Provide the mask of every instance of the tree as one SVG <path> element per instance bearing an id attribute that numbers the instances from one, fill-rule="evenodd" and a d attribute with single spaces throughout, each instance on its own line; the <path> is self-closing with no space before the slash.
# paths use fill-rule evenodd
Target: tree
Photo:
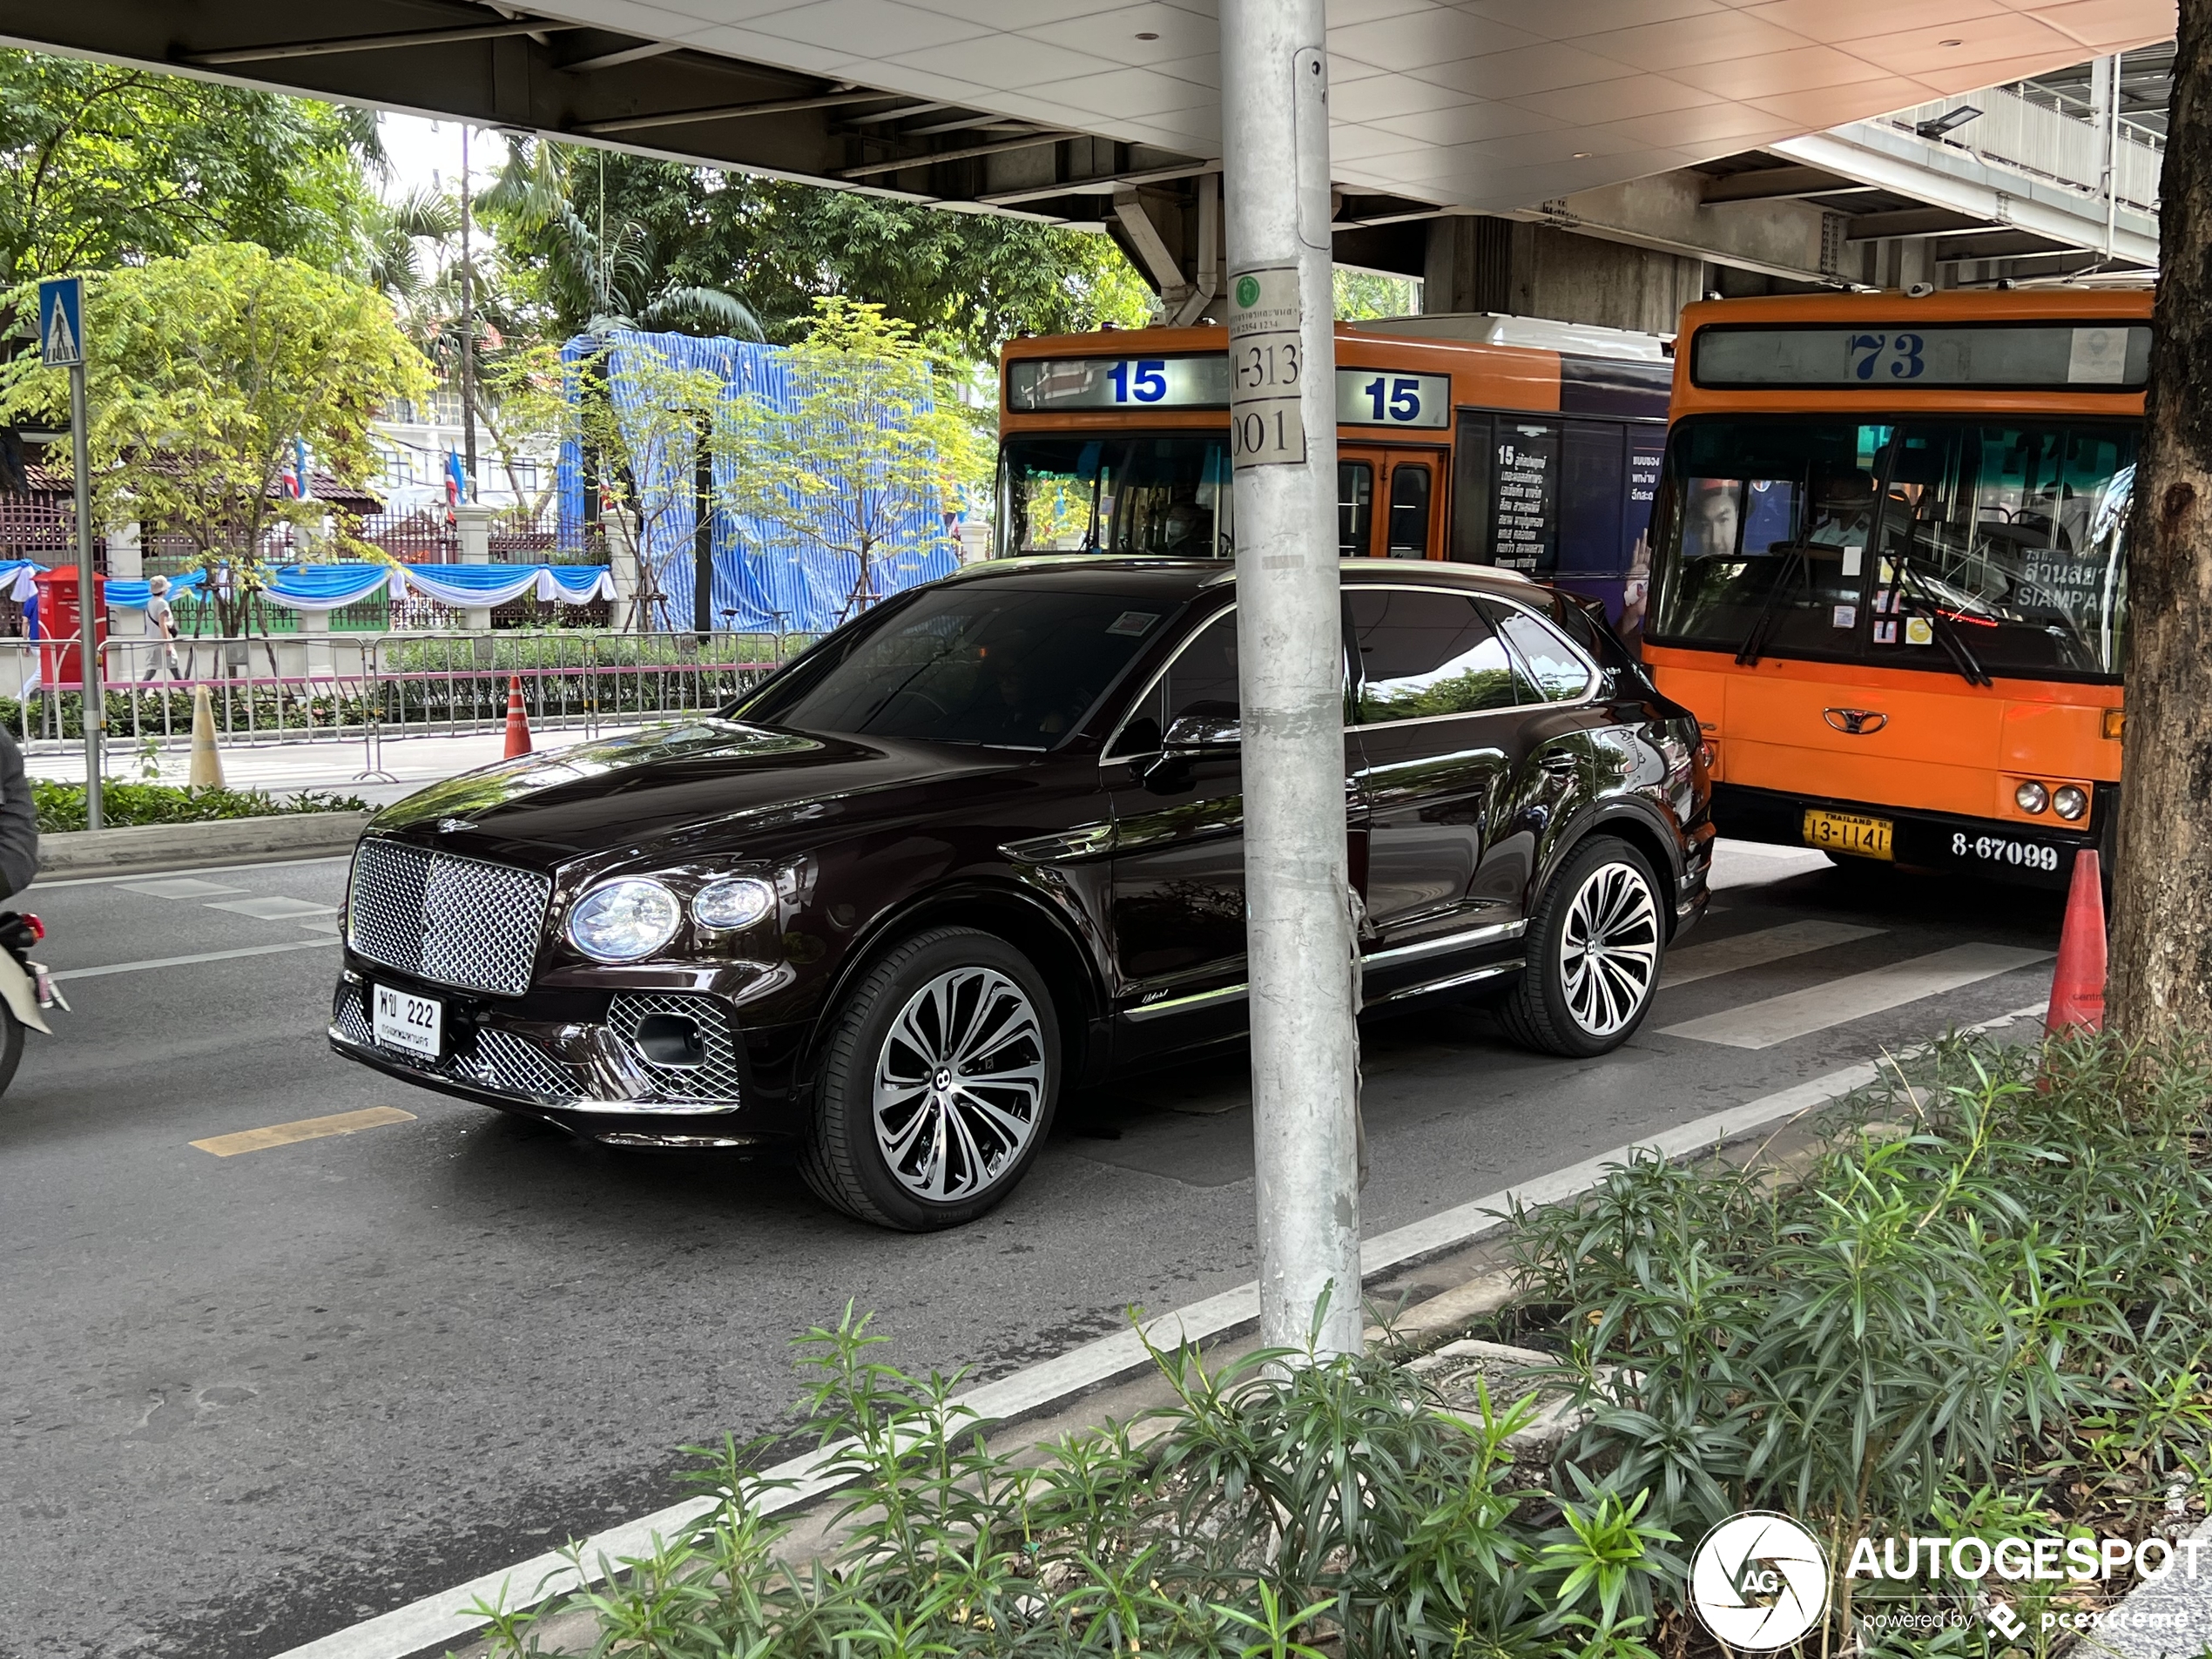
<path id="1" fill-rule="evenodd" d="M 218 605 L 224 632 L 242 628 L 265 577 L 261 562 L 274 532 L 287 524 L 311 530 L 326 514 L 320 502 L 292 499 L 281 486 L 285 466 L 303 442 L 320 468 L 347 485 L 364 485 L 374 466 L 368 423 L 391 398 L 424 396 L 431 382 L 427 365 L 399 329 L 386 300 L 365 287 L 248 244 L 220 243 L 89 278 L 85 291 L 90 448 L 97 510 L 107 521 L 137 519 L 151 529 L 189 537 L 204 569 L 228 568 L 230 597 Z M 24 357 L 0 378 L 0 415 L 66 421 L 66 374 Z"/>
<path id="2" fill-rule="evenodd" d="M 999 217 L 956 213 L 853 192 L 714 172 L 651 158 L 524 142 L 512 147 L 509 171 L 485 199 L 486 214 L 498 219 L 502 245 L 557 328 L 580 333 L 625 296 L 725 294 L 743 306 L 772 341 L 798 341 L 813 327 L 817 299 L 842 297 L 907 320 L 932 349 L 975 361 L 989 358 L 1014 334 L 1092 330 L 1104 322 L 1141 322 L 1151 297 L 1107 238 Z M 731 332 L 701 313 L 679 321 L 684 332 Z"/>
<path id="3" fill-rule="evenodd" d="M 2212 1033 L 2212 0 L 2181 0 L 2161 192 L 2161 253 L 2144 449 L 2139 469 L 2130 539 L 2127 696 L 2109 1004 L 2114 1021 L 2137 1038 L 2162 1039 L 2186 1030 Z"/>
<path id="4" fill-rule="evenodd" d="M 30 279 L 165 258 L 208 241 L 252 242 L 324 269 L 366 275 L 373 255 L 361 228 L 375 219 L 364 169 L 382 160 L 370 112 L 73 58 L 0 49 L 0 285 L 10 289 Z"/>
<path id="5" fill-rule="evenodd" d="M 637 589 L 631 620 L 640 632 L 673 628 L 667 592 L 649 551 L 670 538 L 659 533 L 683 510 L 694 509 L 696 467 L 702 435 L 711 447 L 724 419 L 724 381 L 711 370 L 683 368 L 651 346 L 637 342 L 624 347 L 619 366 L 604 351 L 565 366 L 578 391 L 574 416 L 577 435 L 584 452 L 599 457 L 612 509 L 629 520 L 636 556 Z"/>
<path id="6" fill-rule="evenodd" d="M 754 394 L 726 403 L 722 440 L 735 454 L 734 483 L 723 500 L 730 510 L 772 525 L 803 544 L 853 559 L 853 581 L 841 611 L 847 617 L 874 600 L 877 560 L 885 546 L 914 533 L 918 517 L 932 531 L 950 490 L 982 476 L 988 452 L 976 427 L 942 397 L 936 358 L 915 340 L 910 324 L 885 315 L 882 307 L 831 296 L 816 301 L 816 320 L 807 340 L 789 350 L 785 363 L 794 393 L 790 408 L 779 409 Z"/>

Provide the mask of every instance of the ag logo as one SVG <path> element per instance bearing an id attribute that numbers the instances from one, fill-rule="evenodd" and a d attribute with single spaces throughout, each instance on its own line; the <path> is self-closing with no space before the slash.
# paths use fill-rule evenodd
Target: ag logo
<path id="1" fill-rule="evenodd" d="M 1730 1518 L 1707 1534 L 1692 1557 L 1688 1588 L 1689 1602 L 1708 1630 L 1726 1647 L 1752 1652 L 1771 1652 L 1795 1643 L 1814 1628 L 1825 1612 L 1829 1593 L 1829 1568 L 1819 1540 L 1797 1522 L 1781 1514 L 1750 1511 Z"/>
<path id="2" fill-rule="evenodd" d="M 1235 300 L 1239 307 L 1248 309 L 1257 305 L 1261 294 L 1261 286 L 1257 277 L 1248 274 L 1240 278 L 1236 285 Z"/>

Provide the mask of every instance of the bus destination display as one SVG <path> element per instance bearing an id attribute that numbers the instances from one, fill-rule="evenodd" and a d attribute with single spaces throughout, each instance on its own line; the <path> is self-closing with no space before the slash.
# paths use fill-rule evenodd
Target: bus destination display
<path id="1" fill-rule="evenodd" d="M 2147 384 L 2151 334 L 2148 325 L 2111 322 L 1913 326 L 1887 325 L 1712 326 L 1697 332 L 1691 378 L 1701 388 L 1743 389 L 1770 388 L 1838 390 L 1977 388 L 1988 390 L 2139 391 Z"/>
<path id="2" fill-rule="evenodd" d="M 1097 410 L 1225 408 L 1231 401 L 1232 372 L 1228 355 L 1124 358 L 1096 357 L 1015 361 L 1008 367 L 1008 397 L 1009 408 L 1021 413 Z M 1443 429 L 1450 423 L 1452 404 L 1450 376 L 1339 367 L 1336 374 L 1337 418 L 1343 424 L 1378 425 L 1420 429 Z"/>

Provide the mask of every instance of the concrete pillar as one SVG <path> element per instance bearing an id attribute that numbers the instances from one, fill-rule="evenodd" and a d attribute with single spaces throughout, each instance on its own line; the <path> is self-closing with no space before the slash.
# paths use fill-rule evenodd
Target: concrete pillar
<path id="1" fill-rule="evenodd" d="M 140 527 L 136 521 L 110 523 L 105 531 L 106 557 L 106 573 L 111 579 L 138 580 L 143 576 L 143 557 Z"/>
<path id="2" fill-rule="evenodd" d="M 602 519 L 614 594 L 610 605 L 610 626 L 617 631 L 630 628 L 634 621 L 640 577 L 635 526 L 628 512 L 618 506 L 603 515 Z"/>
<path id="3" fill-rule="evenodd" d="M 1356 1148 L 1358 1035 L 1354 1019 L 1340 683 L 1342 655 L 1338 562 L 1330 167 L 1323 0 L 1222 0 L 1219 18 L 1234 448 L 1247 930 L 1262 1341 L 1331 1354 L 1359 1351 L 1362 1329 Z"/>
<path id="4" fill-rule="evenodd" d="M 455 506 L 455 511 L 459 544 L 458 563 L 464 565 L 485 565 L 490 562 L 489 544 L 489 528 L 495 510 L 478 502 L 464 502 Z M 491 626 L 489 608 L 472 606 L 462 610 L 462 625 L 469 630 L 489 630 Z"/>
<path id="5" fill-rule="evenodd" d="M 301 672 L 307 677 L 328 676 L 334 671 L 330 643 L 332 630 L 329 611 L 304 610 L 298 612 L 298 638 L 301 650 L 302 661 Z"/>

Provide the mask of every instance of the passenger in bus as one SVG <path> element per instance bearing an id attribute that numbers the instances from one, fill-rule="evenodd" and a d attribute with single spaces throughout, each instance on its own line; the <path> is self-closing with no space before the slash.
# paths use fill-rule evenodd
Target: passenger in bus
<path id="1" fill-rule="evenodd" d="M 1690 558 L 1732 558 L 1737 556 L 1741 516 L 1739 480 L 1732 479 L 1700 478 L 1689 480 L 1683 539 L 1684 556 Z"/>
<path id="2" fill-rule="evenodd" d="M 1862 469 L 1839 475 L 1830 484 L 1816 504 L 1817 521 L 1806 536 L 1809 542 L 1826 545 L 1865 547 L 1871 531 L 1876 493 L 1872 475 Z"/>
<path id="3" fill-rule="evenodd" d="M 1201 557 L 1211 555 L 1204 532 L 1206 516 L 1193 500 L 1181 499 L 1175 502 L 1164 516 L 1160 550 L 1173 556 Z"/>

